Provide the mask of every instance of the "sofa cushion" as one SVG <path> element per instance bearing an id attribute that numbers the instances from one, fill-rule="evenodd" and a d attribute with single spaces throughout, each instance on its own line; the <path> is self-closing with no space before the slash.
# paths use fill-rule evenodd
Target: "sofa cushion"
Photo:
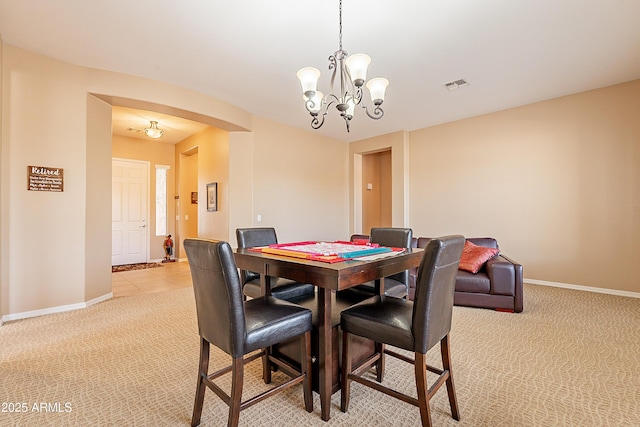
<path id="1" fill-rule="evenodd" d="M 479 246 L 466 240 L 460 260 L 459 269 L 476 274 L 488 260 L 494 257 L 499 253 L 499 249 Z"/>
<path id="2" fill-rule="evenodd" d="M 459 270 L 457 274 L 455 289 L 456 292 L 474 293 L 479 293 L 490 294 L 491 283 L 489 278 L 486 273 L 473 274 L 467 271 Z"/>

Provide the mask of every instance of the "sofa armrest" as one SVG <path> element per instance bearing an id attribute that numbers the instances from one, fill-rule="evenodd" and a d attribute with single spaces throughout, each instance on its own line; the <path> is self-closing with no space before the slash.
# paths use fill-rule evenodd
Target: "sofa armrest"
<path id="1" fill-rule="evenodd" d="M 491 283 L 491 294 L 506 295 L 513 296 L 515 301 L 514 312 L 521 312 L 523 308 L 523 269 L 521 264 L 501 254 L 487 261 L 485 268 Z"/>

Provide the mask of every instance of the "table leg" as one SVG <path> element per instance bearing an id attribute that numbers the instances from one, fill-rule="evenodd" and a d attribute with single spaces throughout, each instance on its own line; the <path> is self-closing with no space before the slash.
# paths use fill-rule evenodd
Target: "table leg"
<path id="1" fill-rule="evenodd" d="M 382 382 L 385 368 L 385 363 L 384 344 L 375 341 L 375 352 L 380 354 L 380 358 L 376 364 L 376 378 L 378 382 Z M 385 289 L 384 288 L 384 277 L 375 280 L 374 284 L 375 292 L 379 295 L 384 296 Z"/>
<path id="2" fill-rule="evenodd" d="M 330 418 L 330 413 L 332 385 L 332 374 L 333 370 L 332 349 L 331 304 L 332 293 L 330 289 L 318 288 L 319 330 L 319 389 L 321 408 L 321 419 L 327 422 Z"/>
<path id="3" fill-rule="evenodd" d="M 261 294 L 265 296 L 270 296 L 271 294 L 271 276 L 269 276 L 267 271 L 267 267 L 266 264 L 264 270 L 260 276 L 260 280 Z"/>
<path id="4" fill-rule="evenodd" d="M 271 364 L 269 360 L 269 356 L 271 352 L 271 347 L 264 348 L 265 353 L 262 358 L 263 366 L 263 381 L 267 384 L 271 384 Z M 260 277 L 261 294 L 265 296 L 271 296 L 271 277 L 267 273 L 267 268 L 266 264 L 264 270 Z"/>
<path id="5" fill-rule="evenodd" d="M 374 281 L 374 292 L 378 295 L 384 295 L 385 290 L 384 287 L 384 278 L 379 278 Z"/>

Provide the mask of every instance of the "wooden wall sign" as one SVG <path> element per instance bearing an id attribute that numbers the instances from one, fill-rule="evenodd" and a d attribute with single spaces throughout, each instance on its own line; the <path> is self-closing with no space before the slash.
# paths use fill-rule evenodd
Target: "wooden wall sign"
<path id="1" fill-rule="evenodd" d="M 63 168 L 57 168 L 38 166 L 27 166 L 28 174 L 28 178 L 27 189 L 31 191 L 40 191 L 63 192 Z"/>

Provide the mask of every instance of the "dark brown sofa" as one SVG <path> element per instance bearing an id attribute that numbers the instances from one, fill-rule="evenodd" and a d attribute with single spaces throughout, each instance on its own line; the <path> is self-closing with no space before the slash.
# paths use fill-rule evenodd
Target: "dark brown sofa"
<path id="1" fill-rule="evenodd" d="M 479 271 L 475 274 L 462 270 L 458 270 L 455 289 L 454 300 L 454 305 L 495 309 L 500 311 L 523 312 L 523 266 L 500 253 L 485 263 Z M 500 249 L 495 238 L 466 238 L 473 244 L 480 246 Z M 409 298 L 413 299 L 415 288 L 417 270 L 412 270 L 411 274 L 409 294 Z M 415 246 L 425 248 L 430 238 L 421 237 L 415 240 Z"/>

